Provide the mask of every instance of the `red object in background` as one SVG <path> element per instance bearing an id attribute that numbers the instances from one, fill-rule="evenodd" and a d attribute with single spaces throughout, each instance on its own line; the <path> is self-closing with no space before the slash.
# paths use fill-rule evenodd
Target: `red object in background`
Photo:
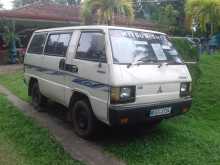
<path id="1" fill-rule="evenodd" d="M 17 51 L 20 53 L 18 54 L 25 55 L 26 52 L 26 48 L 17 48 Z"/>

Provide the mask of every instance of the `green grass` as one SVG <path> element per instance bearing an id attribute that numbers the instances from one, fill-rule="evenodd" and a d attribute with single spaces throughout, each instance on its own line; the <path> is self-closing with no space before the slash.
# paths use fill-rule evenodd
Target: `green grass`
<path id="1" fill-rule="evenodd" d="M 220 60 L 220 56 L 203 56 L 199 64 L 200 72 L 200 77 L 194 87 L 193 96 L 194 94 L 193 105 L 190 112 L 182 116 L 165 121 L 149 134 L 143 137 L 130 138 L 125 144 L 110 144 L 105 146 L 107 151 L 126 161 L 130 165 L 146 165 L 153 164 L 151 165 L 165 164 L 186 165 L 190 164 L 195 165 L 220 164 L 220 91 L 220 76 L 219 72 Z"/>
<path id="2" fill-rule="evenodd" d="M 0 84 L 4 85 L 7 88 L 13 93 L 23 100 L 26 101 L 30 102 L 30 97 L 28 95 L 27 90 L 28 92 L 27 87 L 24 83 L 24 79 L 23 72 L 19 71 L 20 72 L 14 73 L 4 74 L 0 75 Z"/>
<path id="3" fill-rule="evenodd" d="M 49 134 L 47 129 L 42 128 L 36 123 L 30 119 L 26 117 L 8 102 L 5 96 L 0 95 L 0 151 L 0 164 L 3 165 L 78 165 L 82 164 L 77 161 L 72 160 L 70 156 L 66 154 L 61 146 L 57 144 L 53 137 Z"/>

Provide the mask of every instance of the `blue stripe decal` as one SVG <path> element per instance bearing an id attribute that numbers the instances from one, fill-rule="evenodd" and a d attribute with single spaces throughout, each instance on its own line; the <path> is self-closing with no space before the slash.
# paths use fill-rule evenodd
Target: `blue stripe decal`
<path id="1" fill-rule="evenodd" d="M 72 81 L 78 84 L 92 88 L 101 88 L 106 87 L 106 85 L 101 83 L 100 83 L 90 80 L 79 78 L 75 79 Z"/>
<path id="2" fill-rule="evenodd" d="M 109 87 L 109 85 L 98 82 L 91 80 L 82 78 L 78 76 L 76 76 L 70 73 L 69 74 L 65 72 L 59 71 L 54 70 L 41 67 L 32 65 L 29 65 L 25 64 L 25 67 L 31 68 L 35 68 L 37 71 L 47 73 L 45 74 L 52 75 L 58 75 L 56 76 L 64 75 L 68 75 L 76 78 L 71 81 L 74 83 L 76 83 L 80 85 L 95 89 L 103 88 L 103 91 L 108 92 L 109 90 L 110 85 Z"/>

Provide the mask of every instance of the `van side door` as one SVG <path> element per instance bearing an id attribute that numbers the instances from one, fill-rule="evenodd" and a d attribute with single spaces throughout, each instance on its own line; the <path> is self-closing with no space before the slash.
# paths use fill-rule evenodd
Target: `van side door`
<path id="1" fill-rule="evenodd" d="M 60 71 L 59 67 L 60 65 L 60 61 L 66 59 L 66 53 L 67 55 L 69 45 L 72 35 L 73 32 L 51 32 L 53 33 L 49 33 L 44 53 L 44 57 L 43 64 L 46 69 L 45 73 L 44 71 L 44 76 L 43 89 L 44 94 L 51 99 L 62 104 L 65 104 L 65 78 L 64 74 Z"/>
<path id="2" fill-rule="evenodd" d="M 78 44 L 76 50 L 75 56 L 72 61 L 72 76 L 68 76 L 67 81 L 72 89 L 82 92 L 88 96 L 90 100 L 95 116 L 102 121 L 107 122 L 107 109 L 109 93 L 108 79 L 108 66 L 106 54 L 106 39 L 105 33 L 100 30 L 86 31 L 82 30 L 84 31 L 79 31 Z"/>

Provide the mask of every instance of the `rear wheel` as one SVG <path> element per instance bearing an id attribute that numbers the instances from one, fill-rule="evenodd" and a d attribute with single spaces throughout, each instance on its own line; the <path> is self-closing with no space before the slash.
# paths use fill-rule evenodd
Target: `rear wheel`
<path id="1" fill-rule="evenodd" d="M 43 108 L 42 107 L 46 104 L 47 100 L 47 98 L 43 96 L 40 92 L 38 83 L 36 82 L 34 82 L 32 86 L 31 92 L 32 100 L 32 104 L 37 111 L 43 111 Z"/>
<path id="2" fill-rule="evenodd" d="M 95 133 L 97 129 L 97 120 L 94 115 L 90 105 L 88 101 L 84 100 L 80 100 L 76 102 L 71 109 L 72 111 L 72 120 L 75 133 L 79 136 L 86 139 L 91 138 Z"/>

